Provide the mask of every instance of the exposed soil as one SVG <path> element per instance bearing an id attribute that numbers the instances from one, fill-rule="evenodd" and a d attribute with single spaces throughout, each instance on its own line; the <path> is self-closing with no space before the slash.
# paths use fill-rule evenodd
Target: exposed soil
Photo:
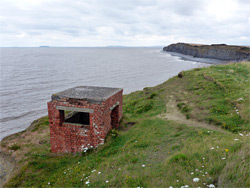
<path id="1" fill-rule="evenodd" d="M 200 122 L 192 119 L 187 119 L 185 115 L 181 113 L 177 106 L 177 103 L 174 96 L 172 95 L 170 96 L 169 96 L 167 105 L 166 106 L 166 113 L 162 114 L 159 115 L 159 117 L 170 120 L 174 121 L 181 124 L 186 124 L 187 126 L 204 128 L 220 132 L 227 133 L 231 133 L 229 132 L 224 130 L 219 127 L 204 122 Z"/>
<path id="2" fill-rule="evenodd" d="M 35 125 L 36 121 L 35 123 L 30 124 L 32 125 L 24 131 L 6 137 L 1 141 L 0 152 L 0 187 L 1 187 L 7 182 L 10 177 L 18 171 L 19 167 L 18 163 L 22 160 L 23 161 L 25 161 L 24 157 L 25 155 L 29 150 L 29 146 L 32 144 L 43 144 L 43 142 L 48 142 L 48 140 L 43 140 L 49 138 L 49 129 L 44 129 L 40 132 L 36 131 L 32 131 L 32 129 Z M 19 148 L 21 149 L 14 150 L 10 149 L 10 147 L 15 144 L 21 147 Z"/>
<path id="3" fill-rule="evenodd" d="M 5 154 L 1 152 L 0 153 L 0 187 L 2 187 L 4 183 L 8 181 L 8 180 L 11 176 L 11 175 L 15 169 L 16 165 L 16 163 L 14 159 L 15 158 L 10 157 L 10 156 Z"/>
<path id="4" fill-rule="evenodd" d="M 120 127 L 119 126 L 119 130 L 126 131 L 127 131 L 137 123 L 135 122 L 128 122 L 124 123 L 124 126 Z"/>

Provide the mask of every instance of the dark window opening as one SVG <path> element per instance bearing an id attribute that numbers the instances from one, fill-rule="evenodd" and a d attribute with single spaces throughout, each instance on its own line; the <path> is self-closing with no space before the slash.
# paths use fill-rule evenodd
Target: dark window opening
<path id="1" fill-rule="evenodd" d="M 118 128 L 119 126 L 119 106 L 116 106 L 111 112 L 111 124 L 112 128 Z"/>
<path id="2" fill-rule="evenodd" d="M 65 120 L 65 115 L 63 110 L 59 110 L 59 115 L 60 121 L 59 126 L 62 126 L 62 124 Z"/>
<path id="3" fill-rule="evenodd" d="M 71 112 L 71 114 L 70 112 L 65 120 L 65 122 L 71 123 L 82 124 L 86 125 L 90 125 L 90 122 L 89 113 L 81 112 Z"/>

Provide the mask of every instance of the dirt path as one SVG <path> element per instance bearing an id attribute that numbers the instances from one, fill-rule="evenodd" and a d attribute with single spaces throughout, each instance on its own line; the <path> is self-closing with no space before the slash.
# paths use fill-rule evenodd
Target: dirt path
<path id="1" fill-rule="evenodd" d="M 204 122 L 199 122 L 191 119 L 187 119 L 185 115 L 181 113 L 177 107 L 177 104 L 175 100 L 174 96 L 170 96 L 169 99 L 169 100 L 166 106 L 166 113 L 162 114 L 160 114 L 160 117 L 166 119 L 174 121 L 182 124 L 186 124 L 187 126 L 204 128 L 220 132 L 227 133 L 231 133 L 229 132 L 224 130 L 219 127 L 209 124 L 208 124 Z"/>

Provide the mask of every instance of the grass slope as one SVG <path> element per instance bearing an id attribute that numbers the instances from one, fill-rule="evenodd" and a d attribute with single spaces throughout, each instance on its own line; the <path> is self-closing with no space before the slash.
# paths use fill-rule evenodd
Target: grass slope
<path id="1" fill-rule="evenodd" d="M 119 130 L 112 130 L 108 136 L 104 145 L 87 153 L 60 155 L 51 154 L 50 150 L 48 124 L 47 116 L 34 123 L 30 129 L 4 139 L 1 143 L 1 149 L 6 152 L 10 152 L 19 159 L 20 168 L 15 175 L 5 186 L 10 187 L 94 187 L 162 187 L 170 186 L 179 187 L 186 185 L 200 187 L 212 184 L 216 186 L 235 187 L 250 187 L 249 169 L 250 157 L 249 136 L 249 112 L 250 102 L 249 98 L 250 78 L 250 62 L 224 65 L 186 71 L 183 78 L 175 77 L 160 85 L 124 96 L 124 116 Z M 159 118 L 159 114 L 164 113 L 170 96 L 174 97 L 181 112 L 189 118 L 214 124 L 230 131 L 224 133 L 202 128 L 189 127 L 185 125 Z M 199 182 L 193 182 L 193 178 L 199 178 Z"/>

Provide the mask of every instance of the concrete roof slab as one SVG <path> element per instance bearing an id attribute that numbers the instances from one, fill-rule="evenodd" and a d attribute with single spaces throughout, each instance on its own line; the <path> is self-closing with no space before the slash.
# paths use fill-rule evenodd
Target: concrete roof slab
<path id="1" fill-rule="evenodd" d="M 91 103 L 92 102 L 101 102 L 107 99 L 118 92 L 122 90 L 121 88 L 100 87 L 93 86 L 76 86 L 78 87 L 71 88 L 58 93 L 53 94 L 52 96 L 52 100 L 59 100 L 62 98 L 68 98 L 77 99 L 86 100 Z"/>

